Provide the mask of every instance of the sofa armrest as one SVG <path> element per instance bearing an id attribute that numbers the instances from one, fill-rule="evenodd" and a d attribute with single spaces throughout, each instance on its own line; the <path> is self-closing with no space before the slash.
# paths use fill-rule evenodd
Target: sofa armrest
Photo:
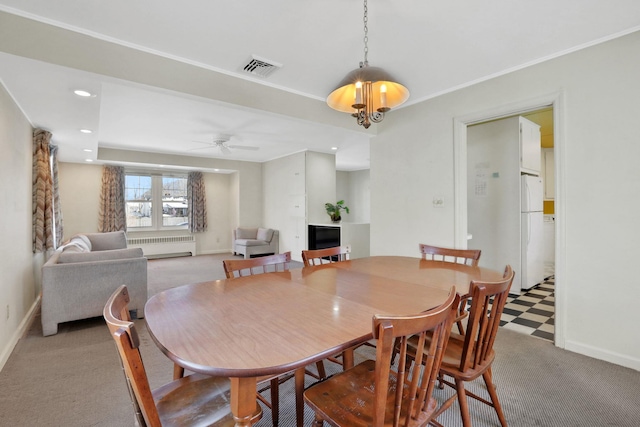
<path id="1" fill-rule="evenodd" d="M 137 310 L 138 317 L 144 317 L 143 309 L 147 299 L 147 259 L 143 257 L 134 258 L 70 263 L 46 264 L 42 267 L 42 294 L 41 319 L 43 327 L 43 335 L 51 335 L 56 333 L 58 323 L 98 316 L 101 314 L 107 300 L 117 287 L 123 284 L 127 285 L 131 300 L 129 306 L 130 310 Z"/>
<path id="2" fill-rule="evenodd" d="M 127 248 L 125 249 L 118 249 L 87 252 L 73 252 L 63 251 L 58 257 L 57 264 L 72 263 L 76 263 L 98 261 L 121 260 L 123 259 L 138 258 L 144 257 L 142 248 Z"/>

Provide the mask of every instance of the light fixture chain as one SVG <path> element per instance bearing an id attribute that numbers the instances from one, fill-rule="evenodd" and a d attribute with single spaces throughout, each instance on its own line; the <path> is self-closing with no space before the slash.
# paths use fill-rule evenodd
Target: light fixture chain
<path id="1" fill-rule="evenodd" d="M 364 65 L 367 66 L 368 64 L 368 13 L 367 0 L 364 0 L 364 16 L 363 20 L 364 24 Z"/>

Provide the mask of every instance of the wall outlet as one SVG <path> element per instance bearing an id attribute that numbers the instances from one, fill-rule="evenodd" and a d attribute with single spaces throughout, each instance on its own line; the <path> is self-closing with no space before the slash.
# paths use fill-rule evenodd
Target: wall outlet
<path id="1" fill-rule="evenodd" d="M 435 196 L 433 199 L 433 207 L 436 208 L 443 208 L 444 206 L 444 196 Z"/>

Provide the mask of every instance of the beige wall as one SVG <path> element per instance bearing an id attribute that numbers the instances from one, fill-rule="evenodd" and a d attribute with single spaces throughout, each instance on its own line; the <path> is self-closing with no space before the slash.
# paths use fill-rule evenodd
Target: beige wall
<path id="1" fill-rule="evenodd" d="M 80 233 L 98 232 L 98 220 L 99 216 L 102 169 L 102 165 L 65 163 L 60 162 L 58 168 L 61 206 L 64 231 L 63 242 Z"/>
<path id="2" fill-rule="evenodd" d="M 232 178 L 230 174 L 219 174 L 205 173 L 204 175 L 206 194 L 206 199 L 208 222 L 208 228 L 207 232 L 197 234 L 198 247 L 197 248 L 198 254 L 228 252 L 231 247 L 231 214 L 232 210 L 230 201 L 234 196 L 232 184 Z"/>
<path id="3" fill-rule="evenodd" d="M 335 155 L 312 152 L 306 152 L 306 160 L 305 191 L 307 199 L 307 223 L 325 223 L 330 221 L 324 205 L 328 202 L 335 203 L 336 199 L 336 180 Z"/>
<path id="4" fill-rule="evenodd" d="M 638 336 L 640 286 L 631 268 L 640 257 L 638 213 L 640 209 L 640 175 L 638 171 L 640 148 L 636 123 L 640 105 L 640 31 L 633 34 L 402 109 L 380 125 L 378 135 L 371 144 L 371 210 L 372 254 L 416 255 L 419 241 L 448 246 L 454 244 L 458 216 L 467 214 L 455 210 L 455 166 L 456 118 L 481 117 L 484 111 L 503 111 L 549 99 L 558 99 L 555 146 L 557 191 L 556 198 L 556 334 L 558 346 L 640 370 L 640 340 L 629 338 Z M 431 206 L 434 195 L 445 196 L 445 207 L 439 209 Z M 387 147 L 394 143 L 394 155 L 390 157 Z"/>
<path id="5" fill-rule="evenodd" d="M 352 172 L 338 171 L 336 183 L 337 190 L 336 199 L 345 201 L 345 205 L 350 208 L 350 214 L 342 216 L 342 222 L 361 223 L 370 223 L 370 197 L 371 193 L 370 184 L 370 170 L 362 170 Z"/>
<path id="6" fill-rule="evenodd" d="M 2 276 L 0 283 L 0 369 L 4 364 L 19 337 L 26 319 L 34 306 L 40 291 L 37 281 L 40 276 L 39 271 L 43 261 L 42 254 L 34 255 L 32 251 L 32 129 L 30 124 L 1 84 L 0 85 L 0 159 L 0 206 L 2 206 L 2 220 L 0 224 L 0 233 L 3 243 L 0 247 L 0 269 Z"/>

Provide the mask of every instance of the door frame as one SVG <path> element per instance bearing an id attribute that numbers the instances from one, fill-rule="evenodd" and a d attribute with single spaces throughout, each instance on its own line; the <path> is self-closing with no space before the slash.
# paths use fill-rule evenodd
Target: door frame
<path id="1" fill-rule="evenodd" d="M 565 274 L 565 234 L 564 171 L 565 151 L 564 136 L 564 95 L 563 90 L 534 98 L 496 106 L 454 118 L 454 231 L 455 247 L 467 248 L 467 127 L 471 125 L 530 112 L 551 106 L 553 108 L 554 122 L 555 197 L 554 201 L 555 227 L 555 312 L 554 341 L 556 346 L 565 348 L 566 302 L 566 293 L 563 285 Z"/>

